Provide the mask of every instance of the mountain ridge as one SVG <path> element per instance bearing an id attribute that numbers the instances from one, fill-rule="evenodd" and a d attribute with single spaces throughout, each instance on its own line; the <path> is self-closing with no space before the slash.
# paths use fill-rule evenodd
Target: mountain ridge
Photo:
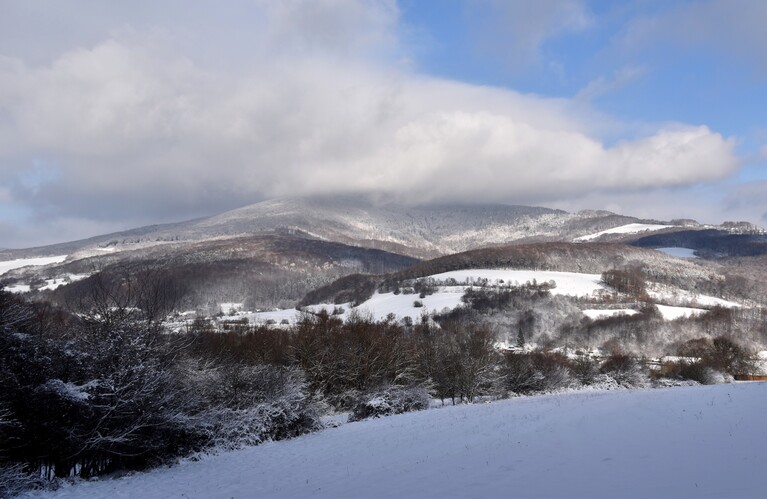
<path id="1" fill-rule="evenodd" d="M 444 204 L 413 206 L 400 205 L 390 202 L 374 202 L 365 196 L 287 197 L 264 201 L 207 217 L 172 223 L 150 225 L 78 240 L 30 248 L 0 250 L 0 258 L 6 259 L 47 254 L 69 254 L 84 250 L 117 249 L 182 241 L 191 241 L 265 233 L 297 233 L 320 239 L 382 249 L 396 248 L 418 258 L 437 256 L 493 244 L 505 244 L 520 240 L 567 240 L 578 235 L 641 220 L 636 218 L 603 211 L 586 210 L 575 213 L 541 207 L 498 204 Z"/>

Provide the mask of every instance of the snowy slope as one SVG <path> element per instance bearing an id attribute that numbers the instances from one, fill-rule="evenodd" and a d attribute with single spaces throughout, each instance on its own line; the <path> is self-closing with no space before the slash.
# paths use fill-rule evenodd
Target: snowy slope
<path id="1" fill-rule="evenodd" d="M 556 282 L 556 287 L 550 291 L 552 295 L 589 296 L 595 292 L 606 288 L 600 283 L 602 275 L 567 272 L 500 269 L 469 269 L 449 272 L 429 276 L 439 281 L 454 279 L 460 283 L 466 281 L 470 282 L 487 279 L 491 285 L 500 284 L 524 284 L 534 280 L 540 283 L 552 281 Z"/>
<path id="2" fill-rule="evenodd" d="M 290 197 L 264 201 L 209 217 L 183 222 L 149 226 L 41 248 L 0 252 L 0 259 L 22 258 L 47 254 L 75 254 L 77 258 L 112 253 L 119 255 L 124 251 L 182 242 L 187 243 L 255 234 L 289 234 L 306 236 L 345 244 L 382 249 L 418 257 L 430 257 L 524 239 L 570 241 L 573 237 L 594 232 L 602 228 L 634 222 L 636 218 L 603 211 L 585 211 L 573 213 L 548 208 L 497 204 L 450 204 L 411 206 L 353 195 Z"/>
<path id="3" fill-rule="evenodd" d="M 58 289 L 60 287 L 87 278 L 91 274 L 73 274 L 65 274 L 59 277 L 49 279 L 45 279 L 45 284 L 35 289 L 41 290 L 41 291 Z M 2 288 L 6 291 L 14 293 L 23 293 L 30 292 L 32 289 L 31 285 L 22 283 L 16 283 L 16 284 Z"/>
<path id="4" fill-rule="evenodd" d="M 763 471 L 767 456 L 767 428 L 763 420 L 767 407 L 767 383 L 613 392 L 590 392 L 514 399 L 495 403 L 450 407 L 350 424 L 292 440 L 232 452 L 120 479 L 89 482 L 39 496 L 62 498 L 181 498 L 316 497 L 320 498 L 511 497 L 635 497 L 765 497 Z"/>
<path id="5" fill-rule="evenodd" d="M 41 266 L 63 262 L 67 257 L 67 255 L 59 255 L 61 256 L 46 257 L 32 258 L 18 259 L 6 261 L 0 261 L 0 276 L 12 270 L 19 268 L 30 266 Z"/>
<path id="6" fill-rule="evenodd" d="M 389 314 L 393 314 L 399 319 L 409 317 L 414 321 L 419 320 L 422 315 L 454 309 L 462 304 L 462 297 L 468 285 L 486 279 L 490 285 L 519 285 L 535 280 L 539 283 L 554 281 L 557 286 L 551 290 L 552 295 L 589 296 L 605 288 L 600 282 L 601 278 L 599 274 L 587 274 L 567 272 L 499 269 L 469 269 L 436 274 L 428 277 L 442 283 L 452 278 L 460 284 L 456 286 L 439 286 L 436 293 L 421 298 L 416 294 L 376 293 L 370 298 L 353 309 L 351 303 L 337 304 L 322 303 L 305 307 L 308 311 L 317 312 L 324 309 L 330 313 L 337 307 L 342 307 L 344 312 L 337 317 L 347 319 L 353 310 L 365 316 L 369 316 L 378 321 L 385 319 Z M 293 324 L 300 316 L 295 310 L 286 310 L 245 314 L 251 323 L 264 323 L 270 320 L 279 322 L 284 319 Z M 417 301 L 422 306 L 414 306 Z"/>
<path id="7" fill-rule="evenodd" d="M 639 313 L 637 310 L 629 309 L 587 309 L 583 310 L 583 314 L 593 320 L 623 315 L 630 316 Z"/>
<path id="8" fill-rule="evenodd" d="M 550 290 L 552 295 L 584 297 L 594 297 L 608 288 L 601 282 L 601 275 L 569 272 L 502 269 L 466 269 L 431 275 L 423 279 L 432 279 L 441 284 L 454 281 L 458 285 L 439 285 L 435 293 L 421 298 L 416 294 L 375 293 L 372 297 L 356 307 L 349 303 L 338 304 L 322 303 L 304 307 L 307 311 L 316 313 L 323 309 L 330 313 L 340 307 L 343 311 L 337 317 L 347 320 L 352 312 L 380 321 L 392 313 L 398 320 L 408 316 L 415 322 L 425 314 L 439 313 L 462 305 L 462 297 L 468 286 L 486 284 L 491 286 L 520 285 L 530 282 L 544 283 L 553 282 L 556 286 Z M 647 293 L 656 302 L 675 305 L 657 305 L 663 319 L 670 320 L 702 314 L 708 311 L 704 307 L 722 306 L 732 308 L 742 306 L 737 303 L 668 286 L 652 283 Z M 302 316 L 296 311 L 291 309 L 266 312 L 240 314 L 232 319 L 247 317 L 250 323 L 262 324 L 268 321 L 295 323 Z M 596 308 L 584 310 L 584 314 L 592 319 L 603 318 L 619 314 L 632 315 L 638 312 L 630 309 L 606 310 Z"/>
<path id="9" fill-rule="evenodd" d="M 712 296 L 699 294 L 673 287 L 662 285 L 655 283 L 651 283 L 647 293 L 649 297 L 656 301 L 660 301 L 672 303 L 679 306 L 706 307 L 711 307 L 720 306 L 726 308 L 739 308 L 743 306 L 739 303 Z"/>
<path id="10" fill-rule="evenodd" d="M 421 298 L 416 294 L 375 293 L 372 297 L 353 309 L 351 302 L 339 305 L 327 304 L 319 304 L 306 307 L 310 311 L 318 312 L 322 309 L 332 312 L 335 307 L 342 307 L 345 311 L 338 316 L 344 320 L 349 317 L 352 310 L 364 317 L 369 315 L 376 321 L 384 320 L 390 313 L 395 315 L 398 319 L 409 317 L 414 321 L 418 321 L 423 314 L 439 313 L 446 309 L 451 310 L 462 304 L 461 300 L 466 288 L 462 286 L 452 286 L 448 287 L 441 287 L 438 292 Z M 419 302 L 422 306 L 416 306 L 415 302 Z"/>
<path id="11" fill-rule="evenodd" d="M 685 307 L 669 306 L 656 304 L 657 309 L 665 320 L 675 320 L 680 318 L 697 316 L 707 312 L 707 310 L 695 308 Z"/>
<path id="12" fill-rule="evenodd" d="M 633 223 L 617 227 L 616 227 L 596 233 L 576 238 L 573 240 L 583 242 L 593 240 L 607 234 L 631 234 L 654 231 L 675 227 L 672 225 L 648 224 L 636 223 Z"/>

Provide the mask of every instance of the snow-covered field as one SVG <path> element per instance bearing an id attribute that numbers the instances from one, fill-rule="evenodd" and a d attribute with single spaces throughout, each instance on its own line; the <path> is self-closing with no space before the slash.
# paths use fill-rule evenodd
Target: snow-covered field
<path id="1" fill-rule="evenodd" d="M 66 259 L 67 255 L 59 255 L 61 256 L 46 257 L 23 259 L 19 259 L 0 262 L 0 276 L 12 270 L 28 266 L 40 266 L 63 262 Z"/>
<path id="2" fill-rule="evenodd" d="M 419 321 L 422 315 L 437 312 L 441 312 L 446 309 L 451 310 L 462 304 L 461 300 L 465 290 L 461 285 L 452 287 L 442 287 L 437 293 L 420 298 L 418 294 L 375 293 L 370 299 L 353 308 L 351 303 L 337 305 L 329 304 L 319 304 L 306 307 L 310 311 L 317 312 L 324 309 L 331 313 L 335 307 L 343 307 L 344 313 L 337 315 L 345 320 L 354 312 L 364 317 L 370 316 L 374 321 L 380 321 L 384 319 L 391 313 L 399 319 L 409 317 L 414 321 Z M 415 306 L 416 302 L 420 302 L 421 306 Z"/>
<path id="3" fill-rule="evenodd" d="M 597 233 L 575 238 L 575 241 L 583 242 L 593 240 L 607 234 L 630 234 L 655 231 L 673 227 L 673 225 L 647 224 L 634 223 L 629 224 L 605 230 Z"/>
<path id="4" fill-rule="evenodd" d="M 674 320 L 685 317 L 691 317 L 703 314 L 708 311 L 704 309 L 685 307 L 668 306 L 656 304 L 657 309 L 665 320 Z"/>
<path id="5" fill-rule="evenodd" d="M 765 497 L 764 466 L 767 461 L 767 425 L 763 424 L 767 407 L 767 383 L 738 384 L 634 391 L 587 392 L 513 399 L 487 404 L 456 406 L 343 425 L 311 435 L 232 452 L 124 478 L 83 483 L 38 496 L 61 498 L 172 498 L 325 497 L 329 498 L 494 497 L 633 497 Z"/>
<path id="6" fill-rule="evenodd" d="M 419 321 L 423 314 L 432 314 L 454 309 L 462 304 L 461 299 L 468 286 L 486 283 L 491 286 L 504 285 L 519 285 L 534 281 L 539 283 L 554 282 L 556 286 L 549 291 L 554 295 L 593 297 L 608 289 L 601 281 L 601 275 L 569 272 L 503 269 L 468 269 L 432 275 L 427 277 L 443 284 L 452 280 L 458 284 L 449 286 L 440 285 L 435 293 L 421 298 L 416 294 L 375 293 L 372 297 L 355 308 L 351 303 L 336 304 L 322 303 L 305 307 L 307 311 L 316 313 L 323 309 L 331 313 L 338 307 L 344 311 L 336 316 L 345 320 L 349 318 L 352 311 L 377 321 L 383 320 L 390 314 L 394 314 L 398 320 L 408 316 L 414 321 Z M 657 284 L 651 284 L 647 294 L 655 301 L 668 304 L 657 306 L 665 320 L 670 320 L 705 313 L 706 309 L 715 306 L 740 307 L 740 304 L 712 296 L 702 295 L 679 289 Z M 241 313 L 232 319 L 247 317 L 250 323 L 257 324 L 286 321 L 292 325 L 302 316 L 295 309 L 252 313 Z M 595 308 L 584 310 L 584 315 L 594 319 L 621 314 L 634 315 L 636 309 L 604 310 Z M 222 310 L 228 310 L 229 304 L 222 304 Z"/>
<path id="7" fill-rule="evenodd" d="M 567 272 L 528 270 L 496 269 L 468 269 L 448 272 L 429 276 L 438 281 L 444 281 L 448 279 L 455 279 L 458 283 L 469 282 L 485 279 L 492 285 L 503 284 L 524 284 L 534 280 L 540 283 L 552 281 L 556 282 L 556 287 L 550 291 L 552 295 L 589 296 L 596 291 L 606 289 L 601 282 L 601 275 Z"/>
<path id="8" fill-rule="evenodd" d="M 48 290 L 54 290 L 62 286 L 87 278 L 91 274 L 67 274 L 64 276 L 45 280 L 45 284 L 36 289 L 43 291 Z M 19 283 L 5 287 L 4 290 L 14 293 L 25 293 L 31 291 L 31 286 L 27 284 Z"/>
<path id="9" fill-rule="evenodd" d="M 317 312 L 324 309 L 331 313 L 337 306 L 344 310 L 339 318 L 347 319 L 353 310 L 364 316 L 370 315 L 375 320 L 382 320 L 392 313 L 399 319 L 409 317 L 414 321 L 420 320 L 422 315 L 456 308 L 462 304 L 461 298 L 465 292 L 467 285 L 486 279 L 489 285 L 519 285 L 535 280 L 539 283 L 554 281 L 557 286 L 550 291 L 554 295 L 589 296 L 605 288 L 600 282 L 602 277 L 598 274 L 584 274 L 567 272 L 497 269 L 470 269 L 437 274 L 428 277 L 442 283 L 452 278 L 461 285 L 454 286 L 439 286 L 438 291 L 421 299 L 418 294 L 375 293 L 371 298 L 353 309 L 351 303 L 337 304 L 316 304 L 305 308 L 310 311 Z M 279 322 L 284 319 L 293 324 L 300 315 L 294 310 L 284 310 L 246 314 L 251 323 L 263 323 L 269 320 Z M 416 307 L 415 302 L 419 302 L 422 306 Z"/>
<path id="10" fill-rule="evenodd" d="M 654 283 L 649 286 L 647 293 L 649 297 L 656 301 L 661 301 L 671 303 L 677 306 L 708 307 L 720 306 L 727 308 L 738 308 L 743 306 L 739 303 L 712 296 L 699 294 L 677 288 Z"/>
<path id="11" fill-rule="evenodd" d="M 638 311 L 633 309 L 587 309 L 583 310 L 583 314 L 593 320 L 622 315 L 628 315 L 626 316 L 634 315 L 638 313 Z"/>

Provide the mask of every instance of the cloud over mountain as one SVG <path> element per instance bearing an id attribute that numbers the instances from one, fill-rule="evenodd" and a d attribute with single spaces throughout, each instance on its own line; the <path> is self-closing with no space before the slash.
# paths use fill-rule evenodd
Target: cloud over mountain
<path id="1" fill-rule="evenodd" d="M 0 205 L 22 206 L 32 220 L 81 219 L 90 223 L 180 219 L 242 205 L 271 196 L 352 192 L 388 193 L 405 202 L 451 201 L 508 201 L 539 204 L 590 193 L 684 186 L 724 178 L 738 167 L 734 141 L 702 125 L 668 124 L 631 131 L 615 141 L 595 126 L 595 111 L 579 100 L 548 98 L 503 89 L 472 85 L 424 75 L 411 61 L 400 31 L 397 6 L 394 2 L 331 0 L 320 2 L 241 2 L 224 7 L 214 2 L 197 3 L 174 19 L 169 8 L 143 4 L 145 17 L 125 18 L 94 6 L 96 18 L 90 37 L 44 48 L 34 54 L 28 47 L 0 55 L 0 175 L 9 181 L 0 192 Z M 231 33 L 217 23 L 241 15 Z"/>

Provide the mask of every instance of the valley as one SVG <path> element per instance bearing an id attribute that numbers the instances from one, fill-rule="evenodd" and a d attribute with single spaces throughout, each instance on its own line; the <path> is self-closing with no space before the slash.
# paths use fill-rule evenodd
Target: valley
<path id="1" fill-rule="evenodd" d="M 689 221 L 663 223 L 599 212 L 568 213 L 520 206 L 379 207 L 358 198 L 307 199 L 261 203 L 219 216 L 49 247 L 7 252 L 0 268 L 1 361 L 14 367 L 0 380 L 9 388 L 0 403 L 14 419 L 0 420 L 0 429 L 20 444 L 13 452 L 22 466 L 33 466 L 45 487 L 126 470 L 142 470 L 193 455 L 312 442 L 310 434 L 349 419 L 350 424 L 314 436 L 344 446 L 344 431 L 367 435 L 376 418 L 448 405 L 457 407 L 423 411 L 424 420 L 445 432 L 442 416 L 467 409 L 479 424 L 497 425 L 506 410 L 538 420 L 547 404 L 600 402 L 603 392 L 653 388 L 658 400 L 678 400 L 680 410 L 693 410 L 702 400 L 684 394 L 698 385 L 718 385 L 729 394 L 740 387 L 733 381 L 767 377 L 767 281 L 762 280 L 767 242 L 761 229 L 740 225 L 712 228 Z M 141 493 L 156 476 L 156 493 L 174 495 L 161 471 L 140 478 L 65 487 L 53 495 L 106 493 L 104 487 L 128 487 L 121 494 Z M 615 416 L 627 425 L 637 392 L 615 405 Z M 0 474 L 0 482 L 30 484 L 20 465 Z M 522 476 L 536 478 L 532 470 L 543 468 L 544 445 Z M 555 435 L 573 425 L 570 415 L 551 422 Z M 363 465 L 358 474 L 366 480 L 385 480 Z M 510 447 L 497 454 L 469 459 L 504 460 Z M 37 416 L 40 407 L 56 407 L 50 418 Z M 284 491 L 281 479 L 263 490 Z M 487 414 L 476 403 L 494 401 Z M 499 483 L 496 469 L 487 476 L 489 483 Z M 573 476 L 592 472 L 586 467 L 572 470 Z M 409 430 L 401 428 L 392 439 L 403 438 Z M 190 462 L 167 473 L 184 473 Z M 599 490 L 577 481 L 581 491 Z M 539 394 L 573 393 L 542 399 Z M 392 459 L 411 459 L 387 450 Z M 466 445 L 491 445 L 467 439 Z"/>

